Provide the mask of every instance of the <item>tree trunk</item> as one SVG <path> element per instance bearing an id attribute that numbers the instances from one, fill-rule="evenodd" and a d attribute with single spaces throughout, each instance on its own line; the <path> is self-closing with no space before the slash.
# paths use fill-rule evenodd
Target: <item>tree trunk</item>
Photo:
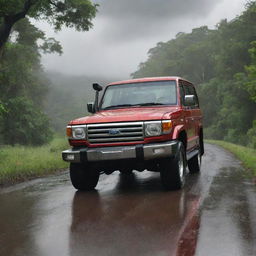
<path id="1" fill-rule="evenodd" d="M 0 27 L 0 59 L 1 57 L 1 53 L 5 44 L 7 41 L 11 32 L 11 30 L 14 24 L 25 17 L 31 7 L 35 2 L 31 3 L 33 2 L 30 0 L 26 0 L 24 4 L 24 9 L 20 12 L 13 15 L 3 17 L 3 22 L 1 26 Z"/>
<path id="2" fill-rule="evenodd" d="M 9 18 L 5 18 L 2 25 L 0 27 L 0 56 L 1 58 L 1 53 L 4 45 L 7 41 L 11 32 L 12 26 L 13 28 L 14 23 L 13 19 Z"/>

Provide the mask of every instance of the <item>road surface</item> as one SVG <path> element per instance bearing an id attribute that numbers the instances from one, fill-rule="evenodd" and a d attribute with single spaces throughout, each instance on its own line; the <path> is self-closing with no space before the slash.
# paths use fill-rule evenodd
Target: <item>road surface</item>
<path id="1" fill-rule="evenodd" d="M 188 175 L 186 186 L 182 191 L 166 192 L 162 190 L 159 173 L 144 172 L 126 176 L 116 172 L 109 176 L 102 175 L 95 192 L 78 192 L 71 186 L 67 172 L 61 175 L 36 180 L 0 190 L 0 256 L 6 256 L 45 256 L 78 256 L 82 255 L 95 256 L 129 256 L 133 255 L 150 256 L 167 256 L 174 255 L 179 256 L 242 255 L 256 255 L 255 243 L 256 239 L 256 210 L 255 187 L 243 176 L 244 172 L 240 164 L 231 154 L 216 146 L 206 144 L 206 153 L 203 159 L 201 175 Z"/>

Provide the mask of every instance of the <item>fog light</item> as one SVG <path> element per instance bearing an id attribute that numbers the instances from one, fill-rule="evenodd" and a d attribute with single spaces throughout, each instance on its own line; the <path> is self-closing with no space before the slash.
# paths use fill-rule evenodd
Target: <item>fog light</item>
<path id="1" fill-rule="evenodd" d="M 72 161 L 75 160 L 75 155 L 73 154 L 69 154 L 67 155 L 66 156 L 66 160 Z"/>
<path id="2" fill-rule="evenodd" d="M 153 150 L 154 152 L 154 154 L 161 154 L 165 152 L 166 151 L 162 148 L 158 148 Z"/>

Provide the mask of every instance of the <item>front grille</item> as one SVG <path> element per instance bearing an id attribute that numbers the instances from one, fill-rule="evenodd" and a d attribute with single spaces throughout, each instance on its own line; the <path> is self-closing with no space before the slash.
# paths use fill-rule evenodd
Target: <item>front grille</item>
<path id="1" fill-rule="evenodd" d="M 95 124 L 91 124 L 87 126 L 87 135 L 89 143 L 111 143 L 141 141 L 145 140 L 144 139 L 143 126 L 143 122 L 130 122 L 126 123 L 117 123 Z"/>

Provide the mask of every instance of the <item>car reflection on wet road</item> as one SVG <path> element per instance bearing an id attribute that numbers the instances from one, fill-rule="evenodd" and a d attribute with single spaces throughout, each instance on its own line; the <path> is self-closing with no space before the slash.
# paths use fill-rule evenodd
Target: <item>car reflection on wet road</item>
<path id="1" fill-rule="evenodd" d="M 218 255 L 216 254 L 204 254 L 208 249 L 203 245 L 207 242 L 208 247 L 214 251 L 212 244 L 207 240 L 209 236 L 215 236 L 215 227 L 211 229 L 205 222 L 210 221 L 212 226 L 216 224 L 211 219 L 210 210 L 215 209 L 218 216 L 218 208 L 211 206 L 214 202 L 213 194 L 219 195 L 216 183 L 222 172 L 223 168 L 229 169 L 239 165 L 232 156 L 215 146 L 207 145 L 207 153 L 203 160 L 202 171 L 201 175 L 188 175 L 186 187 L 182 191 L 166 192 L 162 190 L 159 174 L 147 172 L 140 173 L 136 172 L 131 175 L 120 175 L 117 171 L 109 176 L 102 176 L 95 192 L 76 192 L 70 184 L 68 174 L 37 180 L 1 190 L 0 195 L 0 255 L 69 255 L 73 256 L 86 255 L 143 255 L 194 255 L 198 225 L 190 227 L 190 221 L 200 204 L 204 207 L 200 210 L 202 215 L 196 254 L 201 255 Z M 240 248 L 249 247 L 242 237 L 236 237 L 229 242 L 238 242 L 241 253 L 246 251 Z M 233 216 L 233 218 L 239 218 L 248 215 L 248 209 L 239 209 L 240 213 Z M 238 231 L 244 232 L 243 226 L 236 226 L 234 234 Z M 253 241 L 254 230 L 251 229 L 249 239 Z M 247 252 L 254 252 L 253 244 Z M 188 240 L 193 241 L 190 248 Z M 188 227 L 195 230 L 189 231 Z M 226 186 L 222 184 L 222 189 Z M 215 241 L 219 240 L 214 237 Z"/>

